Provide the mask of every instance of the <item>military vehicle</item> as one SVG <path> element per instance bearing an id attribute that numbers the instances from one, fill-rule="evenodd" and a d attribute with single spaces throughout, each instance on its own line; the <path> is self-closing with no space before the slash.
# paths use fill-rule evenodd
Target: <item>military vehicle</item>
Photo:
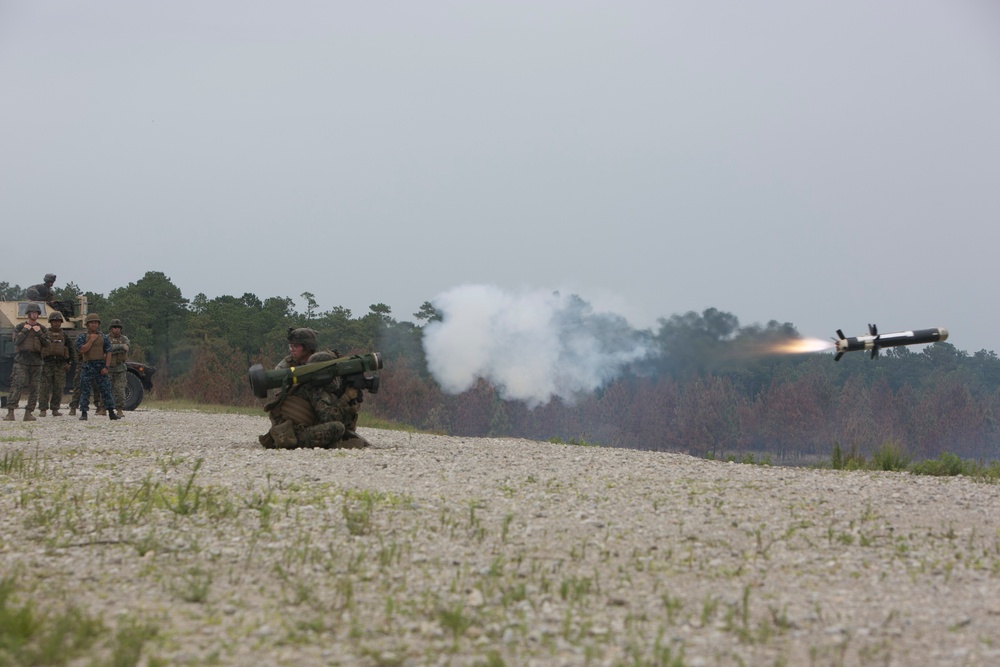
<path id="1" fill-rule="evenodd" d="M 87 301 L 84 295 L 75 300 L 54 301 L 51 305 L 43 302 L 19 301 L 0 301 L 0 407 L 6 407 L 8 398 L 15 354 L 13 339 L 14 328 L 18 323 L 28 321 L 25 310 L 30 303 L 37 303 L 41 309 L 40 323 L 47 326 L 49 313 L 55 309 L 62 313 L 65 319 L 62 326 L 63 330 L 75 335 L 85 330 L 83 320 L 87 313 Z M 124 410 L 134 411 L 141 403 L 145 392 L 152 390 L 152 378 L 156 371 L 152 366 L 131 361 L 125 361 L 127 369 Z M 64 394 L 72 394 L 75 367 L 75 360 L 67 372 Z"/>

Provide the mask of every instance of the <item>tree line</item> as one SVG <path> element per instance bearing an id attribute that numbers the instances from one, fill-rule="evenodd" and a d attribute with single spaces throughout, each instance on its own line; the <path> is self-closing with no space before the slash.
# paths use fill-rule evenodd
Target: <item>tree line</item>
<path id="1" fill-rule="evenodd" d="M 996 460 L 1000 441 L 1000 360 L 993 351 L 964 352 L 947 343 L 936 343 L 916 352 L 904 347 L 885 350 L 874 363 L 863 354 L 849 354 L 836 364 L 828 354 L 784 355 L 746 354 L 798 334 L 791 323 L 742 326 L 734 315 L 713 309 L 661 318 L 655 330 L 643 332 L 657 352 L 649 361 L 626 369 L 618 380 L 572 402 L 556 399 L 534 409 L 503 399 L 497 388 L 484 381 L 457 396 L 443 393 L 428 371 L 422 345 L 423 327 L 440 316 L 428 301 L 408 320 L 395 320 L 389 307 L 377 302 L 359 317 L 341 306 L 322 311 L 310 292 L 299 295 L 308 306 L 300 313 L 290 297 L 224 296 L 210 298 L 200 293 L 190 300 L 161 272 L 148 272 L 140 279 L 105 295 L 83 291 L 72 282 L 56 290 L 58 300 L 86 295 L 90 310 L 122 321 L 133 344 L 133 358 L 157 366 L 154 396 L 228 405 L 253 406 L 261 403 L 250 392 L 246 371 L 255 362 L 270 367 L 287 353 L 287 329 L 306 326 L 317 330 L 321 345 L 346 354 L 378 350 L 385 360 L 380 390 L 366 400 L 366 411 L 378 417 L 452 435 L 519 437 L 583 442 L 610 446 L 686 452 L 702 456 L 764 452 L 786 457 L 826 457 L 834 447 L 865 453 L 892 442 L 915 456 L 929 458 L 948 451 L 963 457 Z M 0 300 L 24 299 L 24 288 L 0 281 Z"/>

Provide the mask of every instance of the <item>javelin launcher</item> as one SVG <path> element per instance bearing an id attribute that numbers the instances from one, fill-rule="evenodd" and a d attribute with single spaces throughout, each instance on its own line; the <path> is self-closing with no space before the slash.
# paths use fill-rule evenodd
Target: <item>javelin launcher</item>
<path id="1" fill-rule="evenodd" d="M 336 377 L 342 378 L 342 386 L 359 389 L 359 401 L 361 395 L 360 390 L 366 390 L 371 394 L 377 393 L 379 386 L 379 378 L 369 373 L 383 368 L 382 356 L 377 351 L 362 355 L 355 355 L 283 369 L 266 371 L 260 363 L 253 366 L 248 371 L 250 384 L 254 395 L 259 398 L 266 398 L 269 389 L 282 388 L 283 393 L 296 384 L 309 383 L 321 386 L 329 383 Z"/>
<path id="2" fill-rule="evenodd" d="M 932 328 L 884 334 L 879 334 L 876 325 L 869 324 L 869 336 L 845 337 L 841 329 L 837 330 L 838 338 L 834 338 L 836 353 L 834 359 L 838 362 L 845 352 L 870 350 L 871 359 L 876 359 L 881 348 L 920 344 L 926 344 L 945 341 L 949 335 L 946 328 Z"/>

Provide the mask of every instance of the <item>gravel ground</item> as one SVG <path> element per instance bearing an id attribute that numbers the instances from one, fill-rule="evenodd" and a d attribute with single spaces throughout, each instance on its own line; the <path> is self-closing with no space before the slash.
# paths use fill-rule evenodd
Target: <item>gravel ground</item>
<path id="1" fill-rule="evenodd" d="M 706 461 L 683 455 L 551 444 L 515 439 L 461 438 L 361 429 L 374 446 L 364 450 L 263 450 L 257 442 L 265 417 L 148 410 L 127 413 L 124 420 L 51 418 L 0 425 L 0 574 L 16 593 L 6 605 L 29 605 L 50 620 L 69 609 L 102 624 L 96 641 L 69 664 L 126 664 L 122 628 L 143 628 L 139 664 L 148 665 L 869 665 L 1000 665 L 1000 486 L 964 479 L 758 466 Z"/>

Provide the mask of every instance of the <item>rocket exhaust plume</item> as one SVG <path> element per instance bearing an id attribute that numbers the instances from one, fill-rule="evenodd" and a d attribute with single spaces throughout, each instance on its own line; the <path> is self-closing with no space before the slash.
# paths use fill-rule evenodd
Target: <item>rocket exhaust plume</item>
<path id="1" fill-rule="evenodd" d="M 824 351 L 833 349 L 834 345 L 833 341 L 816 338 L 795 338 L 768 344 L 761 350 L 766 354 L 800 354 Z"/>
<path id="2" fill-rule="evenodd" d="M 570 402 L 582 394 L 592 392 L 622 374 L 629 364 L 645 359 L 654 353 L 647 334 L 634 330 L 622 316 L 608 313 L 595 313 L 589 303 L 577 296 L 542 290 L 534 290 L 511 294 L 489 285 L 465 285 L 450 290 L 434 298 L 431 302 L 443 320 L 430 322 L 424 329 L 423 343 L 430 372 L 443 390 L 449 393 L 460 393 L 473 387 L 480 377 L 491 383 L 504 399 L 522 401 L 532 408 L 546 403 L 556 396 Z"/>

